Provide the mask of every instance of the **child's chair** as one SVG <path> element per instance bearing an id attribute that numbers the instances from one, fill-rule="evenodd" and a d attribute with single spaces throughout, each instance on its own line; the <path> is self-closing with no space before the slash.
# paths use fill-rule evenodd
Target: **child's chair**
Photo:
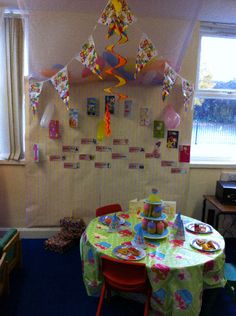
<path id="1" fill-rule="evenodd" d="M 148 316 L 149 305 L 150 303 L 151 289 L 147 275 L 146 268 L 145 264 L 133 262 L 124 261 L 105 256 L 101 256 L 101 269 L 104 281 L 99 301 L 99 304 L 97 309 L 96 316 L 100 316 L 102 305 L 106 292 L 109 298 L 112 290 L 116 290 L 126 292 L 136 292 L 146 294 L 147 297 L 146 300 L 144 312 L 144 316 Z"/>
<path id="2" fill-rule="evenodd" d="M 121 205 L 119 204 L 109 204 L 111 205 L 107 205 L 97 208 L 96 211 L 96 217 L 97 217 L 108 214 L 118 212 L 123 211 Z"/>
<path id="3" fill-rule="evenodd" d="M 7 267 L 6 255 L 5 251 L 1 256 L 0 261 L 0 296 L 9 292 L 9 279 Z"/>

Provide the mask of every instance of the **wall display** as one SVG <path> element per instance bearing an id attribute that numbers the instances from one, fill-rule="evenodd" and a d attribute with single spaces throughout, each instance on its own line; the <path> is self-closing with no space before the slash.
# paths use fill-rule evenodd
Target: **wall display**
<path id="1" fill-rule="evenodd" d="M 144 169 L 144 164 L 140 163 L 129 163 L 129 164 L 128 168 L 131 169 Z"/>
<path id="2" fill-rule="evenodd" d="M 49 138 L 52 139 L 58 139 L 62 136 L 60 136 L 59 127 L 59 121 L 57 120 L 51 120 L 49 124 Z"/>
<path id="3" fill-rule="evenodd" d="M 179 162 L 188 163 L 190 162 L 190 145 L 179 145 Z"/>
<path id="4" fill-rule="evenodd" d="M 80 160 L 88 160 L 86 161 L 94 160 L 95 159 L 95 155 L 85 154 L 80 154 L 79 157 Z"/>
<path id="5" fill-rule="evenodd" d="M 129 117 L 131 113 L 132 109 L 132 104 L 133 104 L 132 100 L 125 100 L 124 103 L 124 117 Z"/>
<path id="6" fill-rule="evenodd" d="M 95 162 L 95 166 L 94 164 L 95 168 L 103 169 L 106 168 L 111 168 L 111 164 L 110 163 L 102 162 Z"/>
<path id="7" fill-rule="evenodd" d="M 69 169 L 79 169 L 80 167 L 80 163 L 65 162 L 64 164 L 64 168 Z"/>
<path id="8" fill-rule="evenodd" d="M 129 147 L 129 152 L 132 153 L 145 152 L 145 149 L 142 147 Z"/>
<path id="9" fill-rule="evenodd" d="M 66 160 L 66 156 L 56 155 L 49 155 L 49 161 L 57 161 Z"/>
<path id="10" fill-rule="evenodd" d="M 164 138 L 164 134 L 165 130 L 164 121 L 160 121 L 154 120 L 153 125 L 153 137 L 156 138 Z"/>
<path id="11" fill-rule="evenodd" d="M 129 140 L 127 139 L 113 139 L 113 145 L 128 145 L 129 144 Z"/>
<path id="12" fill-rule="evenodd" d="M 72 128 L 77 128 L 79 125 L 79 114 L 77 109 L 74 109 L 70 108 L 69 111 L 69 126 Z"/>
<path id="13" fill-rule="evenodd" d="M 146 107 L 141 107 L 140 110 L 140 126 L 149 126 L 151 122 L 151 113 L 150 108 Z"/>
<path id="14" fill-rule="evenodd" d="M 185 168 L 171 168 L 171 173 L 179 174 L 177 173 L 182 174 L 186 174 L 187 173 L 187 169 Z"/>
<path id="15" fill-rule="evenodd" d="M 127 158 L 127 155 L 126 154 L 118 153 L 112 153 L 112 159 L 122 159 Z"/>
<path id="16" fill-rule="evenodd" d="M 167 148 L 176 148 L 178 147 L 178 143 L 179 131 L 167 131 Z"/>
<path id="17" fill-rule="evenodd" d="M 161 162 L 161 166 L 164 167 L 171 167 L 174 166 L 172 167 L 176 166 L 176 162 L 175 161 L 171 161 L 163 160 Z"/>
<path id="18" fill-rule="evenodd" d="M 97 140 L 93 138 L 82 138 L 81 140 L 81 144 L 97 144 Z"/>
<path id="19" fill-rule="evenodd" d="M 87 115 L 90 116 L 97 116 L 99 113 L 99 100 L 95 98 L 89 97 L 91 98 L 87 98 Z"/>
<path id="20" fill-rule="evenodd" d="M 74 153 L 79 152 L 79 146 L 73 146 L 67 145 L 63 145 L 62 147 L 62 151 L 65 152 L 69 152 Z"/>
<path id="21" fill-rule="evenodd" d="M 114 114 L 115 112 L 115 96 L 112 96 L 109 95 L 105 96 L 105 109 L 106 111 L 106 106 L 108 106 L 108 110 L 110 114 Z"/>
<path id="22" fill-rule="evenodd" d="M 112 151 L 112 147 L 106 146 L 96 146 L 96 151 L 99 152 L 111 152 Z"/>

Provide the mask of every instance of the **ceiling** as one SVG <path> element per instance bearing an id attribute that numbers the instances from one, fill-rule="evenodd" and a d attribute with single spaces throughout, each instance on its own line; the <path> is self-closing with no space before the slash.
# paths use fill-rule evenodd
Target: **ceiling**
<path id="1" fill-rule="evenodd" d="M 138 17 L 162 17 L 185 18 L 189 19 L 196 18 L 201 21 L 219 22 L 226 23 L 236 23 L 236 0 L 144 0 L 127 0 L 128 3 L 133 13 Z M 94 13 L 101 12 L 107 4 L 108 0 L 0 0 L 0 5 L 12 9 L 44 10 L 51 11 L 60 10 L 73 11 L 77 10 L 83 13 Z"/>

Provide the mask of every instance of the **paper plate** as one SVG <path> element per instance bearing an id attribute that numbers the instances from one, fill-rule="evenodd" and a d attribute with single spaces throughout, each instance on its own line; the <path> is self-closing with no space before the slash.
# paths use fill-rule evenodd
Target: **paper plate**
<path id="1" fill-rule="evenodd" d="M 164 213 L 162 213 L 160 217 L 149 217 L 144 215 L 144 213 L 139 214 L 144 218 L 149 219 L 155 221 L 165 220 L 167 217 L 168 216 Z"/>
<path id="2" fill-rule="evenodd" d="M 164 233 L 160 235 L 156 234 L 151 234 L 144 230 L 143 231 L 143 235 L 145 238 L 154 239 L 161 239 L 165 238 L 169 235 L 169 231 L 166 227 L 163 232 Z M 134 227 L 135 232 L 136 232 L 140 229 L 141 223 L 137 224 Z"/>
<path id="3" fill-rule="evenodd" d="M 132 261 L 136 261 L 141 260 L 146 256 L 146 252 L 144 249 L 140 248 L 130 245 L 122 245 L 115 247 L 113 250 L 113 254 L 117 257 L 124 260 Z"/>
<path id="4" fill-rule="evenodd" d="M 100 217 L 99 218 L 99 222 L 103 224 L 104 225 L 109 226 L 110 223 L 113 217 L 113 215 L 105 215 Z M 119 221 L 119 225 L 121 225 L 125 223 L 125 219 L 124 218 L 120 218 L 118 215 Z M 107 220 L 110 220 L 108 223 Z"/>
<path id="5" fill-rule="evenodd" d="M 191 240 L 193 241 L 190 243 L 193 248 L 203 252 L 213 252 L 217 251 L 221 249 L 220 245 L 215 241 L 213 240 L 202 239 L 198 238 L 198 239 Z M 212 242 L 215 248 L 204 249 L 199 243 L 199 241 L 201 241 L 205 244 L 209 243 L 207 242 Z"/>
<path id="6" fill-rule="evenodd" d="M 186 230 L 187 230 L 195 234 L 208 234 L 213 232 L 213 230 L 211 226 L 207 224 L 199 222 L 193 222 L 189 223 L 185 226 Z M 195 228 L 195 224 L 199 224 L 201 230 L 200 231 L 196 231 Z"/>

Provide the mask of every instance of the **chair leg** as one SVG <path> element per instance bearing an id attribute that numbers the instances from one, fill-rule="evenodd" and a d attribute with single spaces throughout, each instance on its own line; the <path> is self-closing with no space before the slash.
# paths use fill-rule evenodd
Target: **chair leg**
<path id="1" fill-rule="evenodd" d="M 151 294 L 151 290 L 149 287 L 146 300 L 145 305 L 144 312 L 144 316 L 148 316 L 149 312 L 150 302 Z"/>
<path id="2" fill-rule="evenodd" d="M 106 289 L 105 281 L 104 283 L 101 291 L 101 293 L 98 306 L 96 314 L 96 316 L 100 316 L 102 306 L 105 295 Z"/>

